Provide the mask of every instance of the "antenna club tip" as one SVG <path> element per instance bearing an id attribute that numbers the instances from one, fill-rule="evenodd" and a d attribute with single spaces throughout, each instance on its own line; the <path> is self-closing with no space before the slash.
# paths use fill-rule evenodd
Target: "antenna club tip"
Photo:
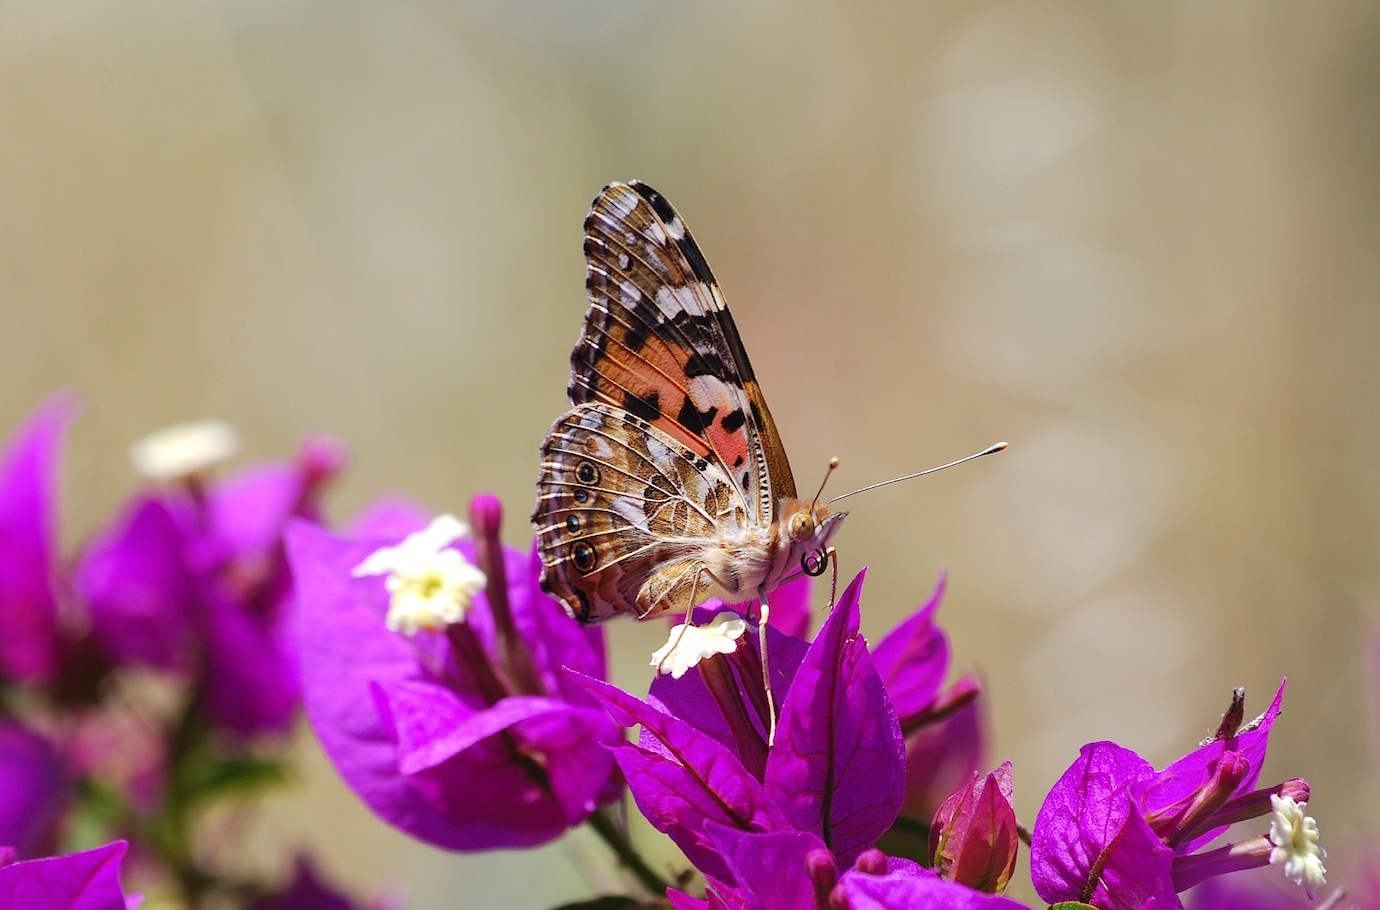
<path id="1" fill-rule="evenodd" d="M 840 459 L 836 456 L 830 458 L 829 465 L 829 470 L 837 469 L 840 465 Z M 1004 442 L 1002 445 L 1005 446 Z"/>
<path id="2" fill-rule="evenodd" d="M 1008 443 L 1005 441 L 999 441 L 991 446 L 987 451 L 991 453 L 1002 451 L 1008 447 Z"/>

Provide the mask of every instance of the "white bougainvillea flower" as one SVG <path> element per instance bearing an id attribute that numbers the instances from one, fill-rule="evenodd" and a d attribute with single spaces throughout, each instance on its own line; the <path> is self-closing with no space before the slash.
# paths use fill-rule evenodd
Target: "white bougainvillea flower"
<path id="1" fill-rule="evenodd" d="M 1324 884 L 1326 870 L 1322 862 L 1327 852 L 1318 845 L 1319 833 L 1316 821 L 1304 813 L 1307 803 L 1296 802 L 1291 796 L 1271 796 L 1272 817 L 1269 837 L 1274 846 L 1269 858 L 1270 864 L 1282 866 L 1285 876 L 1304 888 L 1310 899 L 1315 897 L 1319 887 Z"/>
<path id="2" fill-rule="evenodd" d="M 239 450 L 239 436 L 230 424 L 216 420 L 204 420 L 177 424 L 157 431 L 136 442 L 129 451 L 130 461 L 137 472 L 147 478 L 160 481 L 174 480 L 203 471 L 234 456 Z"/>
<path id="3" fill-rule="evenodd" d="M 421 630 L 434 631 L 464 620 L 475 594 L 484 589 L 487 580 L 483 572 L 449 544 L 469 534 L 469 527 L 453 515 L 444 514 L 437 517 L 423 530 L 409 535 L 398 545 L 377 550 L 355 567 L 352 574 L 356 577 L 383 575 L 390 598 L 385 624 L 389 630 L 410 636 Z"/>
<path id="4" fill-rule="evenodd" d="M 733 612 L 721 612 L 708 625 L 696 626 L 685 623 L 674 626 L 666 643 L 652 655 L 651 666 L 657 667 L 658 673 L 670 675 L 677 680 L 703 659 L 719 654 L 733 653 L 747 626 L 745 620 Z"/>

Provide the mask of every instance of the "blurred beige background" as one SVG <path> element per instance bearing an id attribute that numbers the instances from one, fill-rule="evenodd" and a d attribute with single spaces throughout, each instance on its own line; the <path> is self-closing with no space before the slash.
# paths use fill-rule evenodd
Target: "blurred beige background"
<path id="1" fill-rule="evenodd" d="M 1377 808 L 1363 649 L 1368 619 L 1380 610 L 1380 357 L 1380 8 L 1373 4 L 668 3 L 643 0 L 390 2 L 51 1 L 0 5 L 0 425 L 6 432 L 54 388 L 73 387 L 86 402 L 67 461 L 67 536 L 75 545 L 134 485 L 123 452 L 145 431 L 186 418 L 221 416 L 242 428 L 248 458 L 285 454 L 305 431 L 329 429 L 349 440 L 355 458 L 335 501 L 340 517 L 390 489 L 454 511 L 479 489 L 499 492 L 510 506 L 509 540 L 525 544 L 539 439 L 564 406 L 567 358 L 584 310 L 580 225 L 591 197 L 610 179 L 645 178 L 680 207 L 721 280 L 804 487 L 838 454 L 837 491 L 952 459 L 1004 437 L 1012 449 L 993 459 L 855 500 L 839 543 L 846 574 L 870 564 L 864 629 L 875 638 L 926 596 L 941 566 L 951 571 L 945 618 L 959 667 L 985 672 L 995 719 L 994 762 L 1011 757 L 1024 821 L 1084 741 L 1113 738 L 1163 765 L 1211 729 L 1236 684 L 1257 713 L 1284 674 L 1292 680 L 1266 778 L 1307 775 L 1327 847 L 1361 834 Z M 574 856 L 601 849 L 583 838 L 536 852 L 456 857 L 405 840 L 364 811 L 303 736 L 304 789 L 279 801 L 252 827 L 253 862 L 284 869 L 278 844 L 305 844 L 343 884 L 411 892 L 411 907 L 544 907 L 585 894 Z M 645 692 L 645 659 L 661 629 L 610 626 L 619 682 Z"/>

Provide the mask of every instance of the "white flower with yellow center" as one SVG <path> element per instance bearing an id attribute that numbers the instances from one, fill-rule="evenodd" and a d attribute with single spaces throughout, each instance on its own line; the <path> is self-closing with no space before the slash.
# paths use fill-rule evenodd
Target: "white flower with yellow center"
<path id="1" fill-rule="evenodd" d="M 238 434 L 230 424 L 216 420 L 205 420 L 177 424 L 152 433 L 135 443 L 129 451 L 129 457 L 136 471 L 146 478 L 159 481 L 176 480 L 202 471 L 237 454 L 239 447 Z"/>
<path id="2" fill-rule="evenodd" d="M 706 626 L 695 626 L 685 623 L 673 627 L 668 642 L 652 655 L 651 664 L 661 674 L 669 674 L 677 680 L 703 659 L 719 654 L 727 654 L 736 651 L 738 639 L 742 637 L 747 627 L 745 620 L 731 612 L 721 612 Z"/>
<path id="3" fill-rule="evenodd" d="M 1307 803 L 1299 803 L 1292 798 L 1271 795 L 1271 804 L 1273 811 L 1269 837 L 1274 846 L 1269 859 L 1270 864 L 1282 865 L 1285 876 L 1303 887 L 1311 900 L 1320 886 L 1325 883 L 1325 868 L 1321 862 L 1327 853 L 1318 844 L 1319 834 L 1316 821 L 1303 813 Z"/>
<path id="4" fill-rule="evenodd" d="M 449 544 L 469 534 L 469 527 L 451 514 L 437 516 L 424 530 L 409 535 L 398 545 L 376 550 L 351 572 L 355 577 L 386 575 L 385 585 L 390 597 L 385 624 L 389 630 L 411 636 L 420 630 L 437 631 L 450 624 L 463 621 L 475 594 L 485 588 L 486 575 Z"/>

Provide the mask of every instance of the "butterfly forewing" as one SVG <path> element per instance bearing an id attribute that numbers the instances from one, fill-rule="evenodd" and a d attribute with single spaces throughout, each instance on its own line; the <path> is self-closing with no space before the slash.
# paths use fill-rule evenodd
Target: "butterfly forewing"
<path id="1" fill-rule="evenodd" d="M 779 499 L 795 495 L 794 483 L 778 435 L 732 319 L 708 265 L 682 220 L 661 195 L 636 181 L 632 185 L 610 184 L 596 199 L 586 223 L 585 247 L 590 305 L 583 334 L 572 355 L 571 403 L 604 401 L 624 409 L 718 461 L 762 524 L 769 523 Z"/>

